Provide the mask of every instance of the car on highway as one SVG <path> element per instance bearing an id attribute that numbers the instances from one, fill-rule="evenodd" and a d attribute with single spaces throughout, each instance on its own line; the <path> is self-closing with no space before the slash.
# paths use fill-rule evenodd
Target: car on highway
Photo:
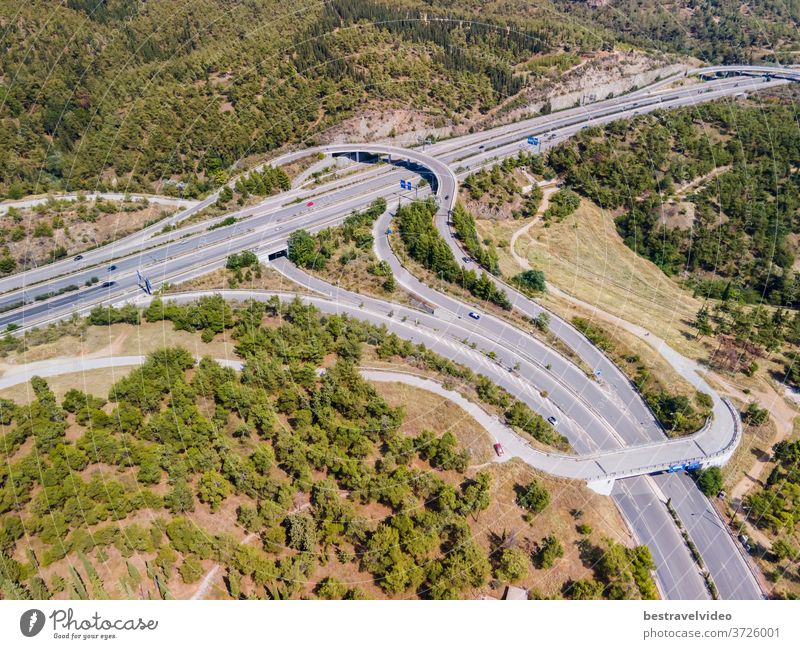
<path id="1" fill-rule="evenodd" d="M 479 320 L 480 319 L 480 315 L 477 313 L 473 311 L 470 311 L 468 315 L 475 320 Z"/>
<path id="2" fill-rule="evenodd" d="M 481 150 L 485 149 L 485 145 L 483 144 L 482 144 L 477 147 Z"/>
<path id="3" fill-rule="evenodd" d="M 392 230 L 389 228 L 388 228 L 385 233 L 386 235 L 390 235 L 392 234 Z"/>
<path id="4" fill-rule="evenodd" d="M 504 455 L 504 450 L 501 444 L 496 442 L 493 446 L 493 447 L 497 456 L 499 457 Z"/>
<path id="5" fill-rule="evenodd" d="M 753 549 L 750 540 L 748 536 L 744 534 L 740 534 L 738 538 L 744 549 L 749 553 L 751 553 Z"/>
<path id="6" fill-rule="evenodd" d="M 464 256 L 463 255 L 462 260 L 465 263 L 469 263 L 472 261 L 470 257 L 466 256 Z"/>
<path id="7" fill-rule="evenodd" d="M 74 261 L 79 261 L 83 259 L 84 258 L 83 255 L 79 255 L 81 254 L 74 256 Z"/>
<path id="8" fill-rule="evenodd" d="M 117 283 L 114 281 L 105 281 L 107 282 L 103 282 L 101 285 L 102 288 L 108 288 L 113 286 Z"/>
<path id="9" fill-rule="evenodd" d="M 552 426 L 556 426 L 558 425 L 558 421 L 556 417 L 552 416 L 551 416 L 547 418 L 548 424 L 549 422 Z"/>
<path id="10" fill-rule="evenodd" d="M 314 201 L 311 201 L 307 202 L 307 207 L 311 207 L 314 206 Z"/>
<path id="11" fill-rule="evenodd" d="M 116 265 L 110 265 L 107 270 L 110 272 L 114 271 L 118 268 L 117 267 Z"/>

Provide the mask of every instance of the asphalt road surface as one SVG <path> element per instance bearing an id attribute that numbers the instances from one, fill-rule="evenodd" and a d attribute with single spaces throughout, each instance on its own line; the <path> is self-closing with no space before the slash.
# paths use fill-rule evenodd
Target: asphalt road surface
<path id="1" fill-rule="evenodd" d="M 264 254 L 284 248 L 287 235 L 299 227 L 314 230 L 340 222 L 351 210 L 363 208 L 377 196 L 398 197 L 391 184 L 424 166 L 438 199 L 437 224 L 460 260 L 460 250 L 446 223 L 456 197 L 458 176 L 525 149 L 524 138 L 531 133 L 543 133 L 546 147 L 588 126 L 658 109 L 689 105 L 787 82 L 774 79 L 727 79 L 675 89 L 657 88 L 443 142 L 422 151 L 368 144 L 327 146 L 315 149 L 330 154 L 360 152 L 391 155 L 394 166 L 365 172 L 360 178 L 336 181 L 314 199 L 315 207 L 310 210 L 296 191 L 289 205 L 274 197 L 243 215 L 235 225 L 210 231 L 195 225 L 183 232 L 159 234 L 161 223 L 111 245 L 89 252 L 78 265 L 70 259 L 0 280 L 0 309 L 9 309 L 0 318 L 0 325 L 14 324 L 24 328 L 88 310 L 94 304 L 124 301 L 139 295 L 135 270 L 141 270 L 155 284 L 180 281 L 222 266 L 229 253 L 250 248 Z M 552 320 L 551 329 L 589 365 L 602 373 L 604 394 L 597 394 L 598 385 L 567 360 L 501 320 L 484 316 L 479 327 L 448 322 L 447 329 L 462 329 L 486 342 L 485 351 L 495 351 L 506 372 L 501 376 L 496 362 L 448 339 L 434 336 L 435 350 L 491 376 L 513 393 L 527 393 L 540 410 L 552 403 L 564 414 L 563 430 L 578 451 L 588 454 L 618 450 L 624 454 L 639 446 L 655 454 L 671 447 L 636 391 L 606 357 L 564 321 Z M 708 596 L 701 580 L 692 579 L 688 552 L 663 505 L 663 495 L 668 493 L 724 597 L 760 597 L 758 587 L 736 546 L 722 526 L 714 527 L 711 507 L 689 479 L 672 473 L 652 478 L 638 477 L 617 481 L 613 495 L 640 540 L 648 544 L 657 560 L 659 584 L 666 595 L 687 598 Z M 446 318 L 463 321 L 465 306 L 418 283 L 413 287 Z M 392 322 L 393 329 L 408 339 L 430 339 L 415 324 Z M 524 296 L 508 290 L 516 307 L 531 316 L 542 308 Z M 214 202 L 213 195 L 169 219 L 175 224 Z M 541 356 L 551 354 L 557 370 L 549 375 L 542 369 Z M 386 317 L 357 308 L 358 317 L 380 321 Z M 327 309 L 346 310 L 344 304 L 320 300 Z M 524 377 L 513 374 L 515 361 L 525 368 Z M 543 385 L 553 389 L 546 402 L 540 394 Z M 306 151 L 285 154 L 286 160 L 310 153 Z M 747 74 L 765 74 L 762 68 L 747 68 Z M 709 74 L 731 69 L 720 67 L 703 70 Z M 797 71 L 779 73 L 797 80 Z M 21 300 L 27 303 L 21 308 L 12 308 Z"/>

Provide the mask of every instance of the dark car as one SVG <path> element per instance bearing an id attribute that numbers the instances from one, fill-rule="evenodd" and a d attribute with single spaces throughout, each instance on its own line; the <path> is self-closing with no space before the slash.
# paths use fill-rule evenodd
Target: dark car
<path id="1" fill-rule="evenodd" d="M 478 320 L 480 319 L 480 315 L 477 313 L 472 311 L 470 312 L 469 313 L 469 317 L 473 318 L 474 320 Z"/>
<path id="2" fill-rule="evenodd" d="M 470 263 L 471 261 L 471 260 L 468 256 L 465 256 L 461 258 L 464 263 Z"/>
<path id="3" fill-rule="evenodd" d="M 118 268 L 117 267 L 116 265 L 110 265 L 107 270 L 110 272 L 114 271 Z"/>
<path id="4" fill-rule="evenodd" d="M 79 255 L 81 254 L 74 256 L 74 261 L 79 261 L 83 259 L 84 258 L 83 255 Z"/>
<path id="5" fill-rule="evenodd" d="M 753 547 L 750 540 L 748 536 L 744 534 L 740 534 L 738 538 L 745 550 L 749 553 L 753 552 Z"/>
<path id="6" fill-rule="evenodd" d="M 103 282 L 101 285 L 102 288 L 108 288 L 113 286 L 117 283 L 114 281 L 105 281 L 107 282 Z"/>
<path id="7" fill-rule="evenodd" d="M 504 450 L 501 444 L 496 442 L 493 446 L 493 447 L 498 457 L 503 456 L 504 454 Z"/>

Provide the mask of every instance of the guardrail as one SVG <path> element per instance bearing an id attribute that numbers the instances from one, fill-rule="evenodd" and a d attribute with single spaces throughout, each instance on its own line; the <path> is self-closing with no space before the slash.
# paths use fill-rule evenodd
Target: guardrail
<path id="1" fill-rule="evenodd" d="M 734 422 L 734 435 L 724 449 L 708 455 L 701 455 L 637 466 L 623 471 L 600 473 L 579 477 L 587 482 L 592 482 L 604 480 L 613 480 L 665 471 L 676 464 L 690 464 L 696 462 L 708 467 L 715 460 L 721 460 L 726 461 L 738 445 L 741 439 L 742 431 L 741 420 L 736 409 L 729 400 L 723 398 L 723 403 L 730 409 Z M 628 447 L 615 451 L 602 452 L 577 456 L 543 450 L 535 447 L 505 423 L 507 429 L 530 451 L 550 459 L 576 464 L 593 463 L 612 456 L 628 453 L 633 449 L 665 447 L 674 444 L 685 443 L 685 438 L 658 443 Z M 417 373 L 404 370 L 388 370 L 378 367 L 364 367 L 370 369 L 408 375 L 438 383 L 436 379 L 421 373 Z M 493 416 L 477 403 L 488 416 Z M 564 477 L 575 477 L 577 476 L 560 474 Z"/>
<path id="2" fill-rule="evenodd" d="M 534 336 L 535 342 L 550 350 L 554 354 L 563 358 L 565 362 L 570 364 L 579 372 L 586 374 L 577 363 L 556 348 L 547 341 Z M 605 427 L 611 432 L 612 436 L 616 436 L 616 432 L 597 409 L 589 400 L 578 393 L 577 397 L 585 407 L 600 419 Z M 415 279 L 421 282 L 408 267 L 404 260 L 397 252 L 392 244 L 391 240 L 387 240 L 389 248 L 395 259 L 404 270 Z M 545 365 L 535 358 L 517 348 L 509 350 L 524 355 L 528 361 L 544 372 L 548 371 Z M 549 373 L 548 376 L 554 381 L 568 390 L 572 391 L 568 383 L 557 373 Z M 450 299 L 461 303 L 461 297 L 449 294 Z M 531 387 L 540 392 L 539 388 L 531 381 Z M 412 290 L 406 287 L 406 291 L 415 296 Z M 554 406 L 563 412 L 563 409 L 553 402 Z M 486 338 L 485 334 L 479 334 L 482 338 Z M 588 344 L 593 346 L 591 342 L 587 340 Z M 465 304 L 466 309 L 470 307 Z M 392 213 L 388 208 L 387 212 Z M 493 315 L 492 317 L 501 318 Z"/>
<path id="3" fill-rule="evenodd" d="M 665 428 L 652 409 L 636 384 L 630 379 L 613 359 L 609 358 L 606 354 L 573 325 L 537 302 L 495 275 L 489 272 L 484 268 L 491 280 L 495 282 L 506 290 L 534 303 L 543 311 L 559 322 L 563 326 L 570 330 L 592 348 L 597 349 L 598 353 L 602 356 L 615 368 L 619 375 L 634 391 L 638 395 L 645 407 L 661 430 L 665 432 Z M 471 253 L 463 248 L 461 240 L 456 235 L 452 227 L 452 222 L 448 219 L 447 224 L 450 236 L 459 251 L 465 256 L 471 257 Z M 558 337 L 567 345 L 560 336 Z"/>

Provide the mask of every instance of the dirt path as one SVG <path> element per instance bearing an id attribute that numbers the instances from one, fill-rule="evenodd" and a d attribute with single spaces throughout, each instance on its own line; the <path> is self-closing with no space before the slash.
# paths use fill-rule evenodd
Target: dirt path
<path id="1" fill-rule="evenodd" d="M 769 384 L 765 384 L 762 389 L 751 389 L 750 393 L 746 394 L 718 373 L 704 368 L 706 375 L 725 395 L 733 397 L 745 403 L 754 401 L 762 408 L 767 409 L 776 425 L 777 433 L 771 441 L 769 447 L 781 440 L 789 438 L 794 433 L 794 422 L 798 415 L 797 410 L 790 405 L 785 398 Z M 659 340 L 651 335 L 647 330 L 575 297 L 549 284 L 548 290 L 578 306 L 591 311 L 593 315 L 613 325 L 621 328 L 648 342 L 659 352 Z M 754 485 L 759 484 L 759 478 L 768 461 L 766 457 L 756 457 L 742 478 L 731 490 L 729 495 L 732 501 L 742 498 Z M 685 359 L 690 366 L 696 366 L 696 362 Z M 685 368 L 675 368 L 680 374 Z"/>
<path id="2" fill-rule="evenodd" d="M 710 172 L 691 181 L 678 188 L 675 192 L 675 196 L 679 198 L 699 187 L 721 174 L 726 172 L 731 169 L 731 165 L 724 165 L 726 166 L 717 167 Z"/>
<path id="3" fill-rule="evenodd" d="M 86 358 L 100 358 L 118 356 L 120 355 L 124 343 L 132 332 L 126 328 L 118 334 L 109 344 L 101 348 L 82 354 Z"/>
<path id="4" fill-rule="evenodd" d="M 189 599 L 194 600 L 203 600 L 208 594 L 214 580 L 218 575 L 221 569 L 220 564 L 215 564 L 205 576 Z M 250 533 L 242 540 L 242 544 L 247 544 L 259 536 L 254 533 Z"/>
<path id="5" fill-rule="evenodd" d="M 726 392 L 746 403 L 754 401 L 761 407 L 767 409 L 776 426 L 776 433 L 769 443 L 769 448 L 779 441 L 790 438 L 794 431 L 794 422 L 798 415 L 797 411 L 791 406 L 781 394 L 768 384 L 759 390 L 751 389 L 750 393 L 746 394 L 719 375 L 714 375 L 714 379 Z M 758 456 L 739 482 L 731 490 L 730 497 L 733 502 L 742 499 L 753 486 L 760 485 L 760 478 L 769 461 L 768 457 Z"/>
<path id="6" fill-rule="evenodd" d="M 527 270 L 531 270 L 531 267 L 527 259 L 517 254 L 516 249 L 516 243 L 519 237 L 527 234 L 529 230 L 534 224 L 538 223 L 542 216 L 549 206 L 551 196 L 557 191 L 557 186 L 553 181 L 541 185 L 543 193 L 543 197 L 539 207 L 535 215 L 531 221 L 513 233 L 510 241 L 509 248 L 511 254 L 515 261 L 522 267 Z"/>

